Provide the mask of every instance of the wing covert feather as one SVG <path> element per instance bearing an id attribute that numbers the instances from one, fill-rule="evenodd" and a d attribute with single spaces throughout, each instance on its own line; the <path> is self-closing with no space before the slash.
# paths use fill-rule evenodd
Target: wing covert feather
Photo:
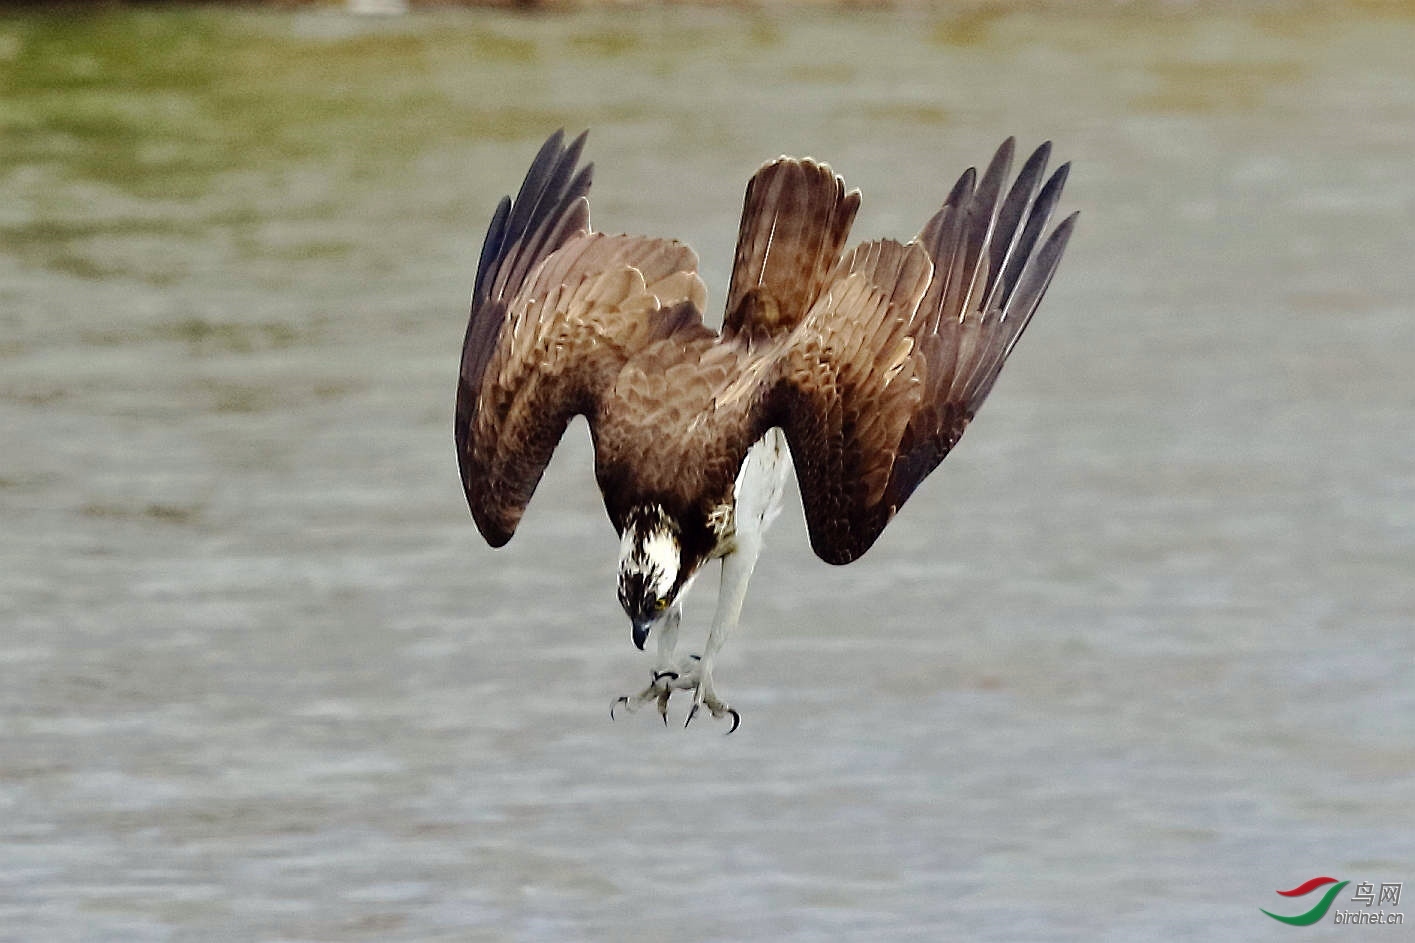
<path id="1" fill-rule="evenodd" d="M 883 241 L 863 244 L 841 261 L 826 292 L 795 331 L 782 358 L 775 406 L 792 452 L 813 548 L 828 562 L 845 563 L 844 549 L 870 544 L 887 519 L 877 513 L 886 490 L 897 446 L 917 404 L 918 386 L 910 353 L 914 344 L 907 334 L 933 271 L 925 251 L 917 245 Z"/>

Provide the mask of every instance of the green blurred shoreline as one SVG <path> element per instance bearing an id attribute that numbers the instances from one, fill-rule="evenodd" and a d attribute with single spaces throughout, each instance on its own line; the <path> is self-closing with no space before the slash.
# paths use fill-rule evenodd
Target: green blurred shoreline
<path id="1" fill-rule="evenodd" d="M 96 12 L 122 8 L 157 7 L 225 7 L 395 14 L 465 8 L 544 10 L 551 11 L 602 8 L 688 7 L 754 9 L 888 10 L 915 10 L 935 13 L 985 16 L 1016 12 L 1129 13 L 1160 16 L 1221 12 L 1296 13 L 1339 5 L 1354 10 L 1415 16 L 1415 0 L 1344 0 L 1339 4 L 1317 0 L 0 0 L 0 10 L 51 10 Z"/>

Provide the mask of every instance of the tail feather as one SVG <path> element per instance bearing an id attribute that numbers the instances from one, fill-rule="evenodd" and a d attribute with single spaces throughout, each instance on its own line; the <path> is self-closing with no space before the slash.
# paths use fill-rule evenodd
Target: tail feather
<path id="1" fill-rule="evenodd" d="M 845 191 L 844 182 L 826 164 L 782 157 L 760 168 L 747 187 L 724 323 L 724 335 L 742 332 L 774 334 L 795 328 L 823 291 L 842 253 L 859 204 L 859 191 Z"/>

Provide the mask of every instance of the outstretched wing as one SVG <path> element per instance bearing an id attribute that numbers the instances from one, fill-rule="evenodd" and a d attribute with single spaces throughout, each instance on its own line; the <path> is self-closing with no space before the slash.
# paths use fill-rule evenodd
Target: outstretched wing
<path id="1" fill-rule="evenodd" d="M 482 534 L 493 547 L 509 541 L 570 419 L 578 413 L 593 416 L 595 403 L 630 357 L 658 339 L 700 323 L 705 294 L 692 250 L 677 242 L 633 236 L 610 236 L 589 231 L 588 202 L 590 167 L 575 171 L 584 135 L 565 147 L 558 131 L 539 152 L 515 201 L 503 200 L 493 219 L 480 260 L 463 354 L 456 406 L 455 437 L 462 480 L 470 510 Z"/>
<path id="2" fill-rule="evenodd" d="M 779 361 L 778 381 L 765 406 L 785 431 L 792 452 L 813 549 L 827 563 L 846 564 L 864 554 L 921 481 L 944 459 L 978 409 L 1049 285 L 1074 225 L 1075 213 L 1041 241 L 1070 167 L 1064 164 L 1042 185 L 1050 145 L 1037 148 L 1003 196 L 1015 144 L 1008 138 L 980 179 L 972 168 L 961 177 L 941 209 L 911 244 L 883 241 L 863 244 L 841 260 L 824 294 L 792 334 Z"/>

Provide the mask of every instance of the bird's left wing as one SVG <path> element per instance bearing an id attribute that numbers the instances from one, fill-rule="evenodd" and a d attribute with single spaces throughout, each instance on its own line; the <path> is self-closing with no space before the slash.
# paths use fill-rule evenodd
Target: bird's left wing
<path id="1" fill-rule="evenodd" d="M 589 231 L 588 204 L 589 168 L 574 172 L 583 137 L 565 147 L 558 132 L 539 153 L 515 201 L 504 200 L 494 217 L 480 261 L 462 359 L 456 404 L 455 437 L 462 482 L 472 515 L 489 544 L 500 547 L 510 539 L 570 418 L 579 413 L 594 418 L 596 403 L 629 358 L 649 344 L 679 331 L 699 330 L 706 294 L 692 249 L 677 242 L 636 236 L 611 236 Z"/>
<path id="2" fill-rule="evenodd" d="M 867 551 L 899 508 L 956 443 L 989 390 L 1049 284 L 1074 225 L 1074 214 L 1042 238 L 1068 173 L 1065 164 L 1042 184 L 1049 145 L 1037 149 L 1004 194 L 1014 144 L 1008 139 L 980 178 L 970 168 L 917 238 L 906 245 L 887 240 L 862 244 L 841 260 L 824 293 L 782 345 L 762 408 L 763 422 L 782 426 L 791 449 L 813 549 L 827 563 L 846 564 Z"/>

